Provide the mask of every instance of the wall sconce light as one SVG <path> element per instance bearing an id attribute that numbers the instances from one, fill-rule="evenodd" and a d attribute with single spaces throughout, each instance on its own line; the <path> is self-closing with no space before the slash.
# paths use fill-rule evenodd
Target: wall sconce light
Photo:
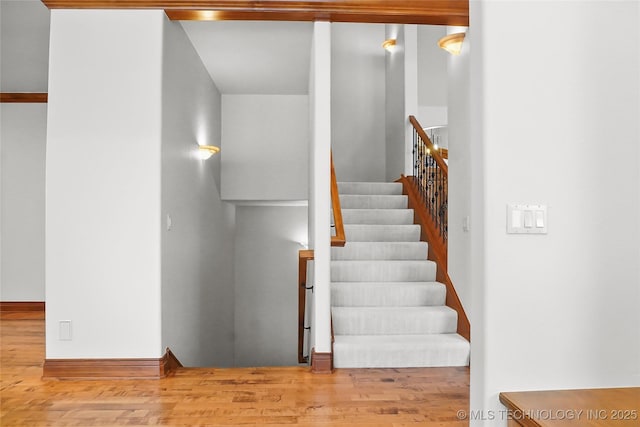
<path id="1" fill-rule="evenodd" d="M 216 146 L 206 145 L 200 145 L 199 148 L 199 157 L 203 160 L 209 159 L 211 156 L 219 152 L 220 152 L 220 148 Z"/>
<path id="2" fill-rule="evenodd" d="M 439 47 L 454 55 L 459 55 L 461 51 L 463 41 L 466 33 L 463 32 L 451 34 L 441 38 L 438 42 Z"/>
<path id="3" fill-rule="evenodd" d="M 396 46 L 396 39 L 388 39 L 383 42 L 382 47 L 386 50 L 390 52 L 394 50 Z"/>

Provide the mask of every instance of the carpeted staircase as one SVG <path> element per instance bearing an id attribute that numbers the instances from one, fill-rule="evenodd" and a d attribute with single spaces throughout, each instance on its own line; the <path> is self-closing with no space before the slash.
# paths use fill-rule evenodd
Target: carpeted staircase
<path id="1" fill-rule="evenodd" d="M 331 300 L 334 337 L 333 357 L 335 368 L 467 366 L 469 362 L 469 342 L 456 333 L 457 313 L 445 305 L 446 290 L 444 285 L 435 281 L 437 265 L 427 259 L 427 243 L 420 241 L 420 225 L 413 225 L 413 210 L 407 209 L 407 197 L 402 195 L 402 183 L 347 183 L 339 183 L 340 200 L 347 243 L 343 248 L 333 246 L 331 268 Z"/>

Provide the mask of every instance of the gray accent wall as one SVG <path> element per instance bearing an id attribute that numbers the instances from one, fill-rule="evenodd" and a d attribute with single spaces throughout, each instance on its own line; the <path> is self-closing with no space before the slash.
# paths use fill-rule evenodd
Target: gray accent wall
<path id="1" fill-rule="evenodd" d="M 217 183 L 221 167 L 219 154 L 204 161 L 198 157 L 197 144 L 221 146 L 221 96 L 180 24 L 165 20 L 163 50 L 162 171 L 161 231 L 162 248 L 162 347 L 170 347 L 185 366 L 231 366 L 233 362 L 233 275 L 235 215 L 235 206 L 222 201 Z M 171 217 L 171 227 L 166 223 Z"/>
<path id="2" fill-rule="evenodd" d="M 48 83 L 50 12 L 42 1 L 14 0 L 0 0 L 0 92 L 47 92 Z"/>
<path id="3" fill-rule="evenodd" d="M 417 117 L 421 125 L 425 127 L 443 125 L 447 125 L 448 89 L 449 85 L 447 69 L 448 60 L 453 56 L 440 48 L 437 43 L 440 38 L 446 35 L 448 27 L 440 26 L 419 25 L 417 29 L 418 41 L 418 113 Z"/>
<path id="4" fill-rule="evenodd" d="M 22 104 L 0 103 L 0 167 L 1 181 L 0 222 L 0 301 L 45 301 L 44 269 L 45 243 L 45 154 L 47 104 Z"/>
<path id="5" fill-rule="evenodd" d="M 252 201 L 259 200 L 306 200 L 308 196 L 309 108 L 307 95 L 222 95 L 222 141 L 224 148 L 221 154 L 222 168 L 222 200 Z"/>
<path id="6" fill-rule="evenodd" d="M 297 364 L 297 302 L 298 252 L 302 247 L 299 242 L 307 241 L 307 206 L 245 206 L 239 205 L 236 212 L 235 259 L 235 366 L 284 366 Z"/>
<path id="7" fill-rule="evenodd" d="M 384 181 L 386 177 L 385 138 L 385 51 L 381 46 L 385 36 L 385 25 L 379 24 L 332 23 L 331 28 L 332 43 L 331 60 L 331 122 L 333 158 L 338 181 Z"/>

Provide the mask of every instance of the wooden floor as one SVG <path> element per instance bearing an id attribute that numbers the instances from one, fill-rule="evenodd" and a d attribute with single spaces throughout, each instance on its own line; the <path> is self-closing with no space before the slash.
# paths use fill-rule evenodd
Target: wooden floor
<path id="1" fill-rule="evenodd" d="M 209 368 L 182 368 L 175 376 L 160 380 L 62 381 L 41 381 L 44 352 L 44 320 L 0 320 L 1 356 L 0 390 L 1 404 L 0 426 L 143 426 L 154 425 L 177 426 L 279 426 L 394 426 L 417 425 L 429 427 L 442 426 L 467 426 L 467 421 L 457 420 L 456 411 L 468 409 L 469 368 L 396 369 L 337 370 L 333 375 L 313 375 L 305 368 L 287 367 L 219 369 Z"/>

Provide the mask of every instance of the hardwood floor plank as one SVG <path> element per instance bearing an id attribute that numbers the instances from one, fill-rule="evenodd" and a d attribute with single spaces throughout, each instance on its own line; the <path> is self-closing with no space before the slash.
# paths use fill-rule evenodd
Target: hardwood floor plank
<path id="1" fill-rule="evenodd" d="M 306 426 L 339 427 L 356 426 L 379 427 L 414 426 L 439 427 L 461 427 L 468 424 L 455 418 L 458 409 L 468 409 L 469 368 L 385 369 L 339 369 L 329 375 L 316 375 L 304 367 L 234 368 L 178 368 L 174 376 L 157 380 L 108 380 L 74 381 L 42 380 L 42 363 L 44 359 L 44 320 L 0 320 L 1 357 L 0 388 L 0 426 L 143 426 L 158 425 L 183 426 L 206 425 L 229 426 Z"/>

